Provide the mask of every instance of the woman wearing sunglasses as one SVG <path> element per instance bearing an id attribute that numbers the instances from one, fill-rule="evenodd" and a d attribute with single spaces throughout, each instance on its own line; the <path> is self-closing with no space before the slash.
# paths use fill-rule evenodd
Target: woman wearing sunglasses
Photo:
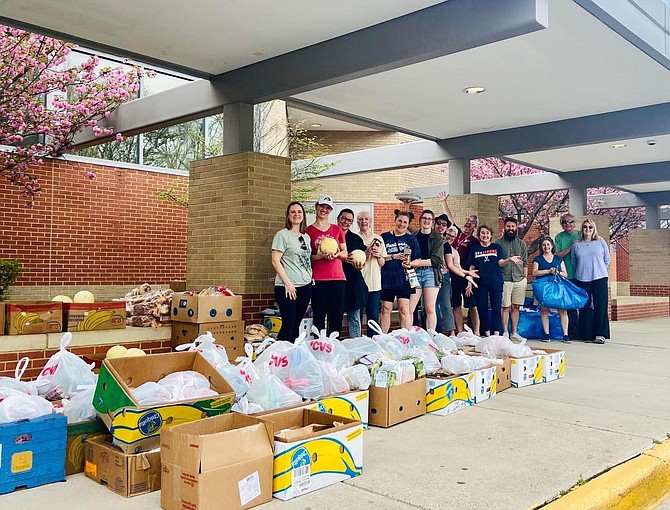
<path id="1" fill-rule="evenodd" d="M 298 202 L 293 201 L 288 205 L 285 218 L 285 228 L 275 234 L 272 244 L 272 264 L 276 272 L 274 292 L 276 302 L 278 303 L 282 319 L 282 325 L 277 339 L 292 342 L 298 337 L 300 324 L 304 316 L 311 297 L 312 285 L 312 276 L 310 238 L 306 233 L 306 215 L 303 206 Z"/>
<path id="2" fill-rule="evenodd" d="M 610 254 L 608 245 L 598 234 L 595 223 L 588 219 L 582 222 L 581 229 L 581 239 L 572 245 L 571 257 L 575 272 L 575 283 L 588 292 L 589 297 L 585 306 L 579 310 L 579 338 L 587 342 L 593 341 L 598 344 L 604 344 L 606 339 L 610 338 L 610 330 L 608 316 L 608 268 L 610 261 Z"/>

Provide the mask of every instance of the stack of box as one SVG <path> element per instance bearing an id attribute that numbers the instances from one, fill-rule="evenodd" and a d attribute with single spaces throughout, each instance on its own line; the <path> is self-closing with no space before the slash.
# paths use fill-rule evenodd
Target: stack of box
<path id="1" fill-rule="evenodd" d="M 117 329 L 125 329 L 126 325 L 126 309 L 125 302 L 121 301 L 111 301 L 109 302 L 85 303 L 63 303 L 63 331 L 91 331 Z"/>
<path id="2" fill-rule="evenodd" d="M 194 341 L 197 337 L 210 331 L 217 343 L 225 347 L 229 359 L 233 360 L 239 356 L 244 356 L 244 323 L 241 319 L 242 315 L 242 296 L 208 295 L 201 296 L 190 293 L 174 293 L 172 300 L 172 347 Z"/>

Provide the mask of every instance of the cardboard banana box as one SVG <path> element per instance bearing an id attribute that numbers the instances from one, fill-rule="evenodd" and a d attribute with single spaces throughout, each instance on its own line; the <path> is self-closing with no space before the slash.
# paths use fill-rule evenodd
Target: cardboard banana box
<path id="1" fill-rule="evenodd" d="M 7 333 L 11 335 L 34 334 L 56 332 L 62 331 L 63 317 L 63 312 L 62 303 L 58 302 L 42 301 L 34 302 L 6 303 L 6 309 Z"/>
<path id="2" fill-rule="evenodd" d="M 187 351 L 125 358 L 105 359 L 101 367 L 93 401 L 94 407 L 112 435 L 116 445 L 127 453 L 134 453 L 153 449 L 159 447 L 161 430 L 176 425 L 228 412 L 234 401 L 234 390 L 200 353 L 193 351 Z M 133 389 L 148 381 L 156 382 L 171 373 L 192 370 L 205 376 L 210 382 L 212 389 L 217 392 L 217 396 L 141 406 L 135 400 L 132 393 Z"/>
<path id="3" fill-rule="evenodd" d="M 125 319 L 126 315 L 125 302 L 117 302 L 79 303 L 63 303 L 63 315 L 65 327 L 64 331 L 94 331 L 99 330 L 122 329 L 126 327 Z"/>

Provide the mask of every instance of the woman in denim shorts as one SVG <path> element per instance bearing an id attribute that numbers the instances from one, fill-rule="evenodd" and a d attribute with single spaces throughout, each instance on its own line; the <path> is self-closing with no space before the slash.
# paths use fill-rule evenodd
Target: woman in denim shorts
<path id="1" fill-rule="evenodd" d="M 410 296 L 410 313 L 414 313 L 420 299 L 423 298 L 423 305 L 426 316 L 426 329 L 437 329 L 437 317 L 435 307 L 440 285 L 442 281 L 442 267 L 444 259 L 443 252 L 443 240 L 440 234 L 433 229 L 434 219 L 434 213 L 426 208 L 420 216 L 420 230 L 414 234 L 418 242 L 420 250 L 420 259 L 415 265 L 419 286 L 414 294 Z"/>

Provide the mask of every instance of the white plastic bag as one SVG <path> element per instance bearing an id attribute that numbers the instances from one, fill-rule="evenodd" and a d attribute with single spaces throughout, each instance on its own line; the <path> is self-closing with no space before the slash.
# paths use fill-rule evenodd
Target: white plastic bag
<path id="1" fill-rule="evenodd" d="M 340 343 L 348 350 L 348 360 L 350 366 L 355 363 L 363 356 L 382 352 L 379 344 L 372 339 L 366 336 L 343 339 Z"/>
<path id="2" fill-rule="evenodd" d="M 518 344 L 514 344 L 509 350 L 508 355 L 514 357 L 520 357 L 529 356 L 533 354 L 532 349 L 526 344 L 526 340 L 524 340 Z"/>
<path id="3" fill-rule="evenodd" d="M 423 361 L 423 370 L 426 375 L 430 375 L 435 373 L 439 371 L 442 367 L 437 355 L 430 351 L 418 348 L 410 348 L 407 355 L 419 358 Z"/>
<path id="4" fill-rule="evenodd" d="M 349 384 L 343 375 L 338 372 L 335 366 L 331 363 L 322 361 L 318 361 L 322 374 L 324 390 L 324 395 L 329 395 L 349 391 Z"/>
<path id="5" fill-rule="evenodd" d="M 471 364 L 469 360 L 469 356 L 462 354 L 455 355 L 448 355 L 443 357 L 441 361 L 442 368 L 446 373 L 458 375 L 472 372 Z"/>
<path id="6" fill-rule="evenodd" d="M 22 420 L 30 419 L 53 413 L 53 407 L 50 402 L 39 396 L 22 394 L 16 394 L 14 395 L 9 395 L 0 402 L 0 423 L 7 423 Z"/>
<path id="7" fill-rule="evenodd" d="M 170 391 L 172 399 L 177 401 L 214 396 L 218 393 L 211 389 L 209 380 L 203 375 L 196 371 L 189 370 L 171 373 L 156 382 Z"/>
<path id="8" fill-rule="evenodd" d="M 370 371 L 364 365 L 358 364 L 341 370 L 341 372 L 348 384 L 350 390 L 366 390 L 369 388 L 371 381 Z"/>
<path id="9" fill-rule="evenodd" d="M 381 349 L 383 355 L 391 359 L 396 360 L 401 359 L 406 353 L 406 348 L 399 339 L 392 335 L 383 333 L 381 327 L 374 320 L 368 320 L 368 327 L 379 334 L 373 336 L 373 340 L 377 342 Z M 409 337 L 406 337 L 407 342 L 409 343 Z"/>
<path id="10" fill-rule="evenodd" d="M 337 338 L 340 333 L 334 332 L 328 337 L 325 330 L 319 331 L 317 327 L 312 326 L 312 331 L 314 335 L 314 339 L 306 339 L 304 343 L 317 360 L 325 362 L 332 363 L 335 367 L 337 371 L 349 365 L 349 354 L 346 348 Z"/>
<path id="11" fill-rule="evenodd" d="M 509 356 L 510 351 L 514 348 L 514 343 L 509 338 L 501 336 L 493 335 L 494 336 L 485 337 L 480 340 L 475 347 L 476 351 L 481 353 L 488 358 L 496 358 L 499 356 Z"/>
<path id="12" fill-rule="evenodd" d="M 49 400 L 57 400 L 70 397 L 76 393 L 78 386 L 96 385 L 97 377 L 92 371 L 94 364 L 88 364 L 79 357 L 66 349 L 72 338 L 72 334 L 68 332 L 61 337 L 60 348 L 47 362 L 37 379 L 37 383 L 44 386 L 39 386 L 39 392 Z"/>
<path id="13" fill-rule="evenodd" d="M 30 362 L 29 357 L 22 357 L 17 363 L 15 370 L 15 374 L 14 378 L 8 377 L 0 377 L 0 400 L 10 395 L 15 394 L 37 395 L 38 391 L 39 385 L 46 385 L 45 381 L 40 382 L 34 381 L 21 381 L 21 378 Z"/>
<path id="14" fill-rule="evenodd" d="M 231 411 L 247 415 L 261 412 L 266 411 L 260 405 L 249 402 L 246 396 L 242 396 L 231 408 Z"/>
<path id="15" fill-rule="evenodd" d="M 150 405 L 170 402 L 174 400 L 169 389 L 153 381 L 149 381 L 142 384 L 136 388 L 131 390 L 134 400 L 140 405 Z"/>
<path id="16" fill-rule="evenodd" d="M 198 336 L 192 343 L 180 345 L 174 348 L 178 351 L 188 350 L 200 352 L 203 357 L 213 366 L 216 367 L 222 364 L 229 364 L 228 357 L 224 347 L 220 344 L 216 344 L 216 340 L 208 330 L 204 335 Z"/>
<path id="17" fill-rule="evenodd" d="M 92 385 L 75 394 L 69 399 L 62 400 L 63 414 L 67 417 L 68 424 L 91 420 L 97 417 L 97 413 L 93 405 L 93 397 L 96 389 L 96 385 Z"/>
<path id="18" fill-rule="evenodd" d="M 432 336 L 432 340 L 442 352 L 447 353 L 452 353 L 457 351 L 457 346 L 455 342 L 455 338 L 449 337 L 441 333 L 438 333 L 434 330 L 427 330 Z"/>
<path id="19" fill-rule="evenodd" d="M 302 403 L 302 397 L 294 391 L 287 387 L 276 375 L 272 373 L 268 365 L 266 364 L 256 368 L 259 370 L 259 378 L 253 381 L 245 396 L 250 404 L 257 404 L 265 410 L 271 410 L 296 405 Z"/>
<path id="20" fill-rule="evenodd" d="M 476 346 L 477 342 L 481 340 L 481 338 L 473 333 L 471 329 L 466 325 L 464 325 L 464 331 L 457 334 L 456 337 L 456 343 L 460 346 L 465 345 L 472 346 Z"/>

